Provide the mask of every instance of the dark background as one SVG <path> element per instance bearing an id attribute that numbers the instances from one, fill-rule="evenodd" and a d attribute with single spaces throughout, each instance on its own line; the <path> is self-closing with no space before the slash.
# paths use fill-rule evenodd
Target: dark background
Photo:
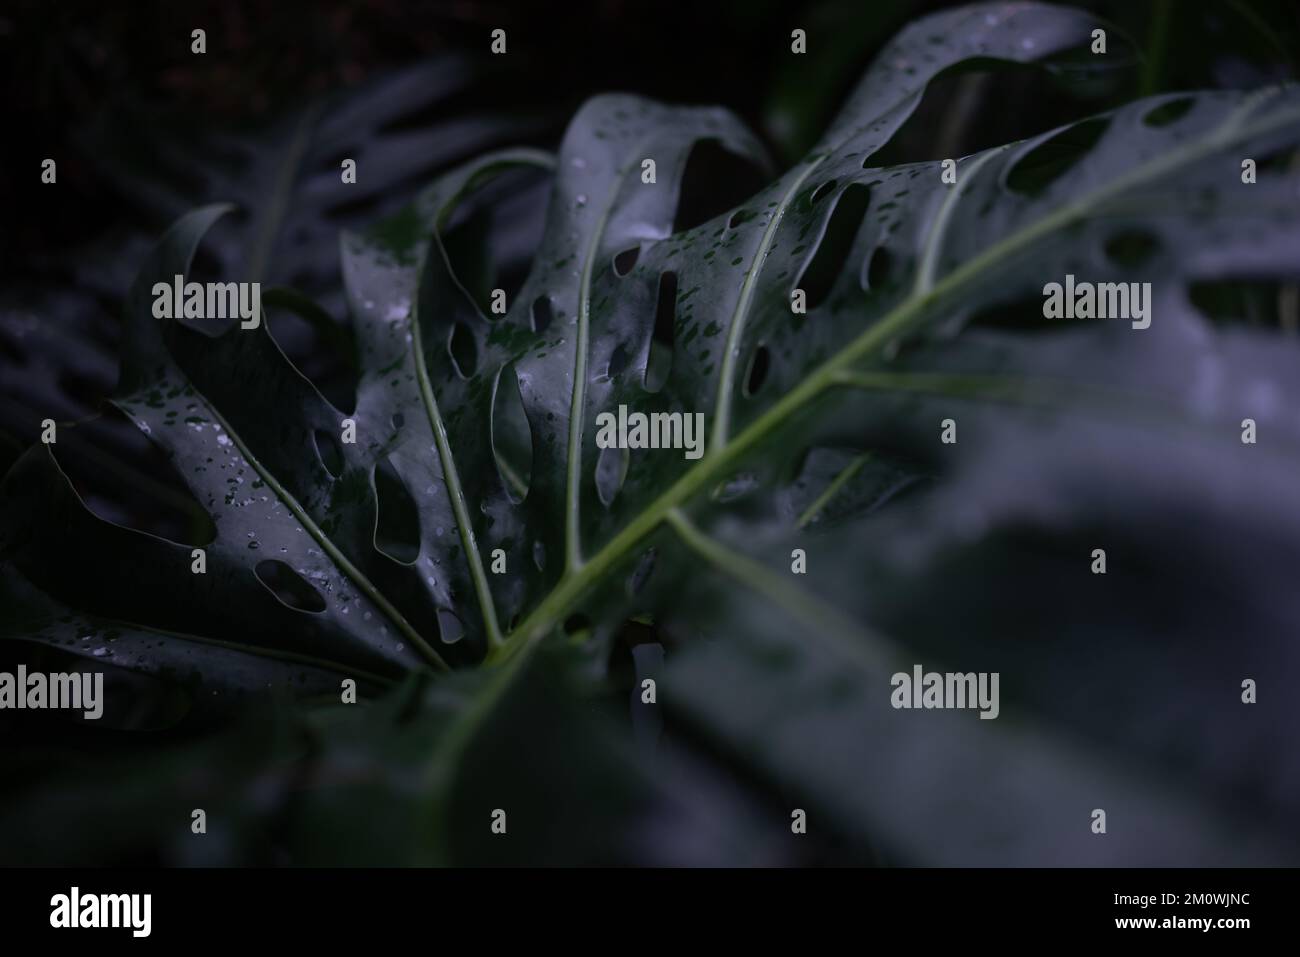
<path id="1" fill-rule="evenodd" d="M 9 3 L 0 18 L 0 56 L 8 136 L 4 244 L 6 270 L 19 258 L 57 252 L 137 213 L 79 145 L 84 129 L 129 105 L 147 108 L 157 123 L 188 122 L 223 128 L 254 127 L 329 91 L 360 86 L 391 70 L 430 58 L 466 56 L 481 75 L 425 119 L 490 112 L 543 122 L 515 139 L 550 148 L 581 101 L 599 92 L 632 92 L 671 102 L 721 104 L 740 114 L 787 163 L 807 149 L 881 46 L 905 24 L 926 13 L 960 4 L 925 0 L 705 3 L 611 0 L 587 4 L 409 3 L 392 0 L 323 3 L 191 2 L 177 4 L 50 2 Z M 1295 76 L 1300 7 L 1285 0 L 1246 0 L 1117 2 L 1096 0 L 1075 5 L 1094 11 L 1136 43 L 1140 58 L 1115 100 L 1167 90 L 1248 86 Z M 996 122 L 1036 132 L 1047 118 L 1043 102 L 1026 116 L 1027 101 L 997 101 Z M 44 156 L 60 157 L 59 190 L 35 191 L 30 173 Z M 791 57 L 788 33 L 797 26 L 809 31 L 809 55 Z M 489 33 L 498 26 L 509 32 L 508 56 L 489 55 Z M 1005 141 L 1001 130 L 983 124 L 970 149 Z M 207 30 L 207 55 L 190 54 L 190 30 Z M 1052 114 L 1053 126 L 1069 118 Z"/>

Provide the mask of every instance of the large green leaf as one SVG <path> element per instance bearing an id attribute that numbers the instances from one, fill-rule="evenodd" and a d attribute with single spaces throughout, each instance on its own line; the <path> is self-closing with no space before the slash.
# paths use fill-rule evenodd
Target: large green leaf
<path id="1" fill-rule="evenodd" d="M 1300 354 L 1275 332 L 1216 326 L 1196 309 L 1198 284 L 1240 277 L 1294 277 L 1300 220 L 1293 186 L 1270 160 L 1300 141 L 1300 98 L 1292 88 L 1151 98 L 1087 123 L 957 160 L 955 185 L 936 161 L 876 170 L 871 159 L 908 117 L 936 73 L 972 57 L 1033 61 L 1086 43 L 1094 22 L 1068 9 L 1022 4 L 972 7 L 920 20 L 884 51 L 812 154 L 757 195 L 695 228 L 675 231 L 682 174 L 695 144 L 712 139 L 761 165 L 760 145 L 724 110 L 664 107 L 630 96 L 597 97 L 577 114 L 555 159 L 528 150 L 493 154 L 440 179 L 401 214 L 341 244 L 358 352 L 357 444 L 342 446 L 339 474 L 327 470 L 318 435 L 337 435 L 344 417 L 285 358 L 266 329 L 209 334 L 151 318 L 148 289 L 185 267 L 219 208 L 185 215 L 159 244 L 130 297 L 121 408 L 168 453 L 216 524 L 205 577 L 190 574 L 189 548 L 114 526 L 84 509 L 47 448 L 31 450 L 6 478 L 2 551 L 28 585 L 80 613 L 219 642 L 232 655 L 309 657 L 315 667 L 390 679 L 404 671 L 487 660 L 472 712 L 496 706 L 540 642 L 562 631 L 600 651 L 629 617 L 653 621 L 669 648 L 661 698 L 669 714 L 813 806 L 834 832 L 918 861 L 1173 863 L 1294 860 L 1284 810 L 1296 784 L 1294 761 L 1264 771 L 1228 756 L 1223 730 L 1273 761 L 1278 727 L 1295 728 L 1273 703 L 1242 711 L 1238 684 L 1296 663 L 1281 636 L 1297 611 L 1277 594 L 1300 537 L 1289 479 L 1300 434 L 1285 412 L 1294 405 Z M 446 229 L 492 177 L 520 166 L 554 169 L 553 191 L 532 270 L 504 316 L 487 315 L 445 246 Z M 889 709 L 889 675 L 914 663 L 1002 673 L 1005 701 L 999 721 Z M 1012 321 L 1063 276 L 1153 283 L 1152 323 Z M 698 462 L 673 451 L 600 453 L 594 418 L 623 404 L 635 411 L 704 412 L 709 445 Z M 386 473 L 405 489 L 415 514 L 410 556 L 379 548 Z M 319 611 L 289 607 L 256 574 L 264 560 L 281 562 L 319 597 Z M 664 376 L 654 321 L 662 297 L 672 306 L 671 364 Z M 817 261 L 863 191 L 841 263 Z M 826 274 L 808 315 L 791 312 L 791 293 Z M 1088 813 L 1109 807 L 1113 833 L 1093 841 Z M 1089 574 L 1091 548 L 1111 549 L 1108 577 Z M 1255 418 L 1265 441 L 1242 445 L 1240 419 Z M 28 617 L 11 635 L 54 641 Z M 809 574 L 790 574 L 791 548 L 806 549 Z M 940 444 L 942 419 L 958 421 L 959 443 Z M 1259 182 L 1241 183 L 1244 157 L 1260 160 Z M 73 550 L 94 575 L 63 575 Z M 1205 576 L 1230 583 L 1229 596 L 1201 584 Z M 655 160 L 656 182 L 642 181 L 643 160 Z M 1226 537 L 1235 562 L 1215 563 Z M 1144 609 L 1178 609 L 1174 622 Z"/>

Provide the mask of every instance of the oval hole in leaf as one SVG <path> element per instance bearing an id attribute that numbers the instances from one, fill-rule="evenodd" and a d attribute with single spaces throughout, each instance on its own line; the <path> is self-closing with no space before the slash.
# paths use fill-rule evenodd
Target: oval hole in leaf
<path id="1" fill-rule="evenodd" d="M 104 402 L 101 416 L 76 427 L 59 427 L 57 443 L 49 448 L 88 509 L 101 519 L 191 547 L 206 546 L 215 540 L 217 532 L 211 515 L 194 496 L 172 459 L 114 404 Z M 176 422 L 170 416 L 162 428 L 181 429 L 203 426 L 205 435 L 212 435 L 212 422 L 184 422 L 188 415 L 201 418 L 201 412 L 190 413 L 182 407 L 177 407 Z M 119 464 L 119 468 L 104 468 L 106 457 Z"/>
<path id="2" fill-rule="evenodd" d="M 606 378 L 611 379 L 615 377 L 625 369 L 628 363 L 628 352 L 624 345 L 620 344 L 614 351 L 611 356 L 607 369 Z"/>
<path id="3" fill-rule="evenodd" d="M 401 429 L 405 423 L 405 419 L 403 414 L 399 412 L 400 413 L 394 413 L 391 417 L 391 423 L 395 429 Z"/>
<path id="4" fill-rule="evenodd" d="M 837 201 L 815 253 L 796 285 L 806 291 L 807 307 L 811 311 L 823 302 L 843 269 L 854 240 L 868 209 L 871 190 L 864 185 L 855 183 L 846 188 Z"/>
<path id="5" fill-rule="evenodd" d="M 766 185 L 766 176 L 752 161 L 723 147 L 718 140 L 710 138 L 697 142 L 690 152 L 682 177 L 677 208 L 672 227 L 674 233 L 694 228 L 736 207 Z"/>
<path id="6" fill-rule="evenodd" d="M 317 589 L 285 563 L 277 560 L 266 560 L 256 564 L 255 573 L 260 582 L 280 601 L 287 606 L 296 610 L 311 613 L 320 613 L 326 609 L 326 601 Z"/>
<path id="7" fill-rule="evenodd" d="M 519 388 L 518 379 L 514 364 L 503 367 L 498 377 L 492 402 L 490 439 L 498 472 L 511 500 L 517 503 L 523 501 L 530 487 L 533 456 L 532 435 Z"/>
<path id="8" fill-rule="evenodd" d="M 746 209 L 739 209 L 728 219 L 728 227 L 733 229 L 756 218 L 757 214 L 755 211 Z"/>
<path id="9" fill-rule="evenodd" d="M 503 289 L 508 303 L 513 303 L 530 268 L 541 239 L 550 184 L 550 174 L 530 167 L 502 168 L 478 180 L 471 196 L 464 198 L 450 216 L 442 237 L 451 271 L 473 300 L 480 313 L 492 322 L 502 317 L 491 311 L 492 290 Z"/>
<path id="10" fill-rule="evenodd" d="M 1128 230 L 1111 236 L 1106 242 L 1105 249 L 1106 256 L 1118 265 L 1131 268 L 1141 266 L 1146 263 L 1155 255 L 1160 245 L 1159 240 L 1152 233 L 1142 230 Z"/>
<path id="11" fill-rule="evenodd" d="M 473 375 L 476 368 L 477 358 L 477 346 L 474 335 L 466 324 L 458 322 L 453 324 L 453 328 L 448 343 L 448 351 L 458 375 L 463 379 L 468 379 Z"/>
<path id="12" fill-rule="evenodd" d="M 549 296 L 543 295 L 535 299 L 531 308 L 532 328 L 535 333 L 543 333 L 551 323 L 554 317 L 553 309 Z"/>
<path id="13" fill-rule="evenodd" d="M 643 386 L 647 392 L 655 393 L 661 390 L 669 375 L 673 363 L 675 316 L 677 296 L 677 277 L 675 272 L 668 271 L 661 274 L 659 284 L 653 332 L 643 378 Z"/>
<path id="14" fill-rule="evenodd" d="M 1156 107 L 1144 115 L 1143 124 L 1152 127 L 1162 127 L 1172 124 L 1188 113 L 1194 104 L 1194 100 L 1188 96 L 1171 100 Z"/>
<path id="15" fill-rule="evenodd" d="M 1041 115 L 1032 110 L 1008 108 L 1008 104 L 1040 103 L 1060 124 L 1075 118 L 1080 109 L 1078 100 L 1054 94 L 1041 64 L 975 56 L 963 59 L 939 72 L 926 84 L 921 100 L 885 143 L 864 160 L 864 168 L 886 169 L 898 165 L 966 156 L 1009 143 L 1025 140 L 1042 132 Z M 1089 63 L 1107 58 L 1086 54 Z"/>
<path id="16" fill-rule="evenodd" d="M 491 315 L 491 291 L 493 287 L 493 270 L 489 249 L 490 210 L 483 208 L 472 209 L 468 205 L 457 208 L 442 236 L 447 260 L 452 274 L 468 294 L 482 315 Z"/>
<path id="17" fill-rule="evenodd" d="M 441 641 L 447 644 L 456 644 L 464 635 L 464 630 L 460 619 L 452 612 L 446 609 L 440 608 L 436 611 Z"/>
<path id="18" fill-rule="evenodd" d="M 1005 185 L 1009 190 L 1031 197 L 1038 196 L 1084 157 L 1102 137 L 1109 125 L 1107 118 L 1094 118 L 1072 125 L 1032 149 L 1020 158 L 1006 175 Z"/>
<path id="19" fill-rule="evenodd" d="M 420 553 L 420 526 L 417 505 L 388 458 L 383 458 L 376 464 L 374 478 L 377 512 L 374 544 L 377 549 L 394 560 L 405 565 L 412 564 Z"/>
<path id="20" fill-rule="evenodd" d="M 626 276 L 634 267 L 639 257 L 640 249 L 639 245 L 622 251 L 614 256 L 613 262 L 614 272 L 620 278 Z"/>
<path id="21" fill-rule="evenodd" d="M 746 375 L 743 393 L 747 397 L 755 395 L 762 387 L 766 380 L 770 363 L 770 350 L 764 345 L 760 344 L 751 357 Z"/>
<path id="22" fill-rule="evenodd" d="M 347 414 L 354 412 L 360 379 L 355 362 L 355 345 L 350 327 L 335 321 L 330 313 L 313 301 L 291 289 L 269 289 L 261 296 L 267 330 L 281 351 L 301 374 L 308 379 L 335 408 Z M 295 282 L 309 283 L 312 279 L 295 277 Z"/>
<path id="23" fill-rule="evenodd" d="M 837 185 L 837 180 L 831 179 L 820 185 L 812 194 L 809 201 L 811 205 L 815 206 L 822 199 L 834 190 Z"/>
<path id="24" fill-rule="evenodd" d="M 609 507 L 620 490 L 626 476 L 630 456 L 627 449 L 615 448 L 606 448 L 600 450 L 595 469 L 595 482 L 599 498 L 603 505 Z"/>
<path id="25" fill-rule="evenodd" d="M 337 478 L 342 474 L 344 467 L 344 459 L 339 438 L 332 433 L 322 430 L 315 430 L 313 436 L 317 453 L 324 467 L 332 477 Z"/>
<path id="26" fill-rule="evenodd" d="M 892 271 L 892 255 L 886 247 L 882 245 L 873 250 L 868 263 L 866 272 L 867 288 L 871 290 L 881 290 L 888 284 Z"/>

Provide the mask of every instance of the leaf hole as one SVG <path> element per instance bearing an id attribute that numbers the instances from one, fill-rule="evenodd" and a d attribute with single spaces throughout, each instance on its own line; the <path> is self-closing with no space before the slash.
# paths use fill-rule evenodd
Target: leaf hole
<path id="1" fill-rule="evenodd" d="M 546 566 L 546 550 L 544 544 L 539 540 L 535 540 L 533 544 L 532 555 L 535 567 L 540 571 L 544 571 Z"/>
<path id="2" fill-rule="evenodd" d="M 622 251 L 614 256 L 613 263 L 615 275 L 621 278 L 626 276 L 633 268 L 638 260 L 640 252 L 640 245 Z"/>
<path id="3" fill-rule="evenodd" d="M 606 378 L 612 379 L 621 373 L 626 367 L 628 363 L 628 352 L 625 346 L 621 344 L 616 347 L 611 356 L 608 364 Z"/>
<path id="4" fill-rule="evenodd" d="M 659 283 L 653 332 L 643 378 L 643 386 L 647 392 L 656 393 L 662 389 L 670 374 L 673 362 L 675 317 L 678 285 L 676 272 L 669 271 L 661 274 Z"/>
<path id="5" fill-rule="evenodd" d="M 891 277 L 893 269 L 892 255 L 886 246 L 882 245 L 874 249 L 869 259 L 866 272 L 867 280 L 867 288 L 871 290 L 881 290 L 887 285 Z"/>
<path id="6" fill-rule="evenodd" d="M 681 179 L 678 203 L 672 229 L 676 233 L 696 227 L 738 206 L 766 185 L 766 175 L 751 160 L 727 149 L 716 139 L 710 138 L 696 142 L 689 155 Z"/>
<path id="7" fill-rule="evenodd" d="M 1062 93 L 1056 83 L 1048 82 L 1043 65 L 972 55 L 937 73 L 925 86 L 923 96 L 902 125 L 864 163 L 864 168 L 887 169 L 896 165 L 967 156 L 1006 144 L 1024 140 L 1042 132 L 1041 115 L 1054 116 L 1059 124 L 1075 119 L 1087 101 Z M 1087 54 L 1090 61 L 1108 59 Z M 1035 109 L 1023 108 L 1033 102 Z"/>
<path id="8" fill-rule="evenodd" d="M 770 362 L 770 351 L 766 345 L 759 345 L 752 355 L 750 360 L 743 391 L 744 395 L 748 397 L 755 395 L 761 389 L 767 378 Z"/>
<path id="9" fill-rule="evenodd" d="M 217 531 L 211 513 L 201 505 L 176 467 L 175 460 L 140 430 L 138 425 L 115 405 L 105 401 L 99 417 L 74 428 L 59 427 L 57 444 L 50 447 L 58 462 L 87 508 L 101 519 L 193 547 L 206 546 L 216 539 Z M 107 455 L 120 466 L 110 469 L 102 467 Z M 165 422 L 163 428 L 188 428 L 189 424 Z M 212 423 L 203 423 L 204 435 L 212 436 Z M 187 413 L 179 411 L 176 418 L 184 419 Z"/>
<path id="10" fill-rule="evenodd" d="M 280 602 L 293 609 L 309 613 L 320 613 L 326 609 L 326 601 L 318 590 L 284 562 L 276 560 L 265 560 L 256 564 L 255 573 L 257 578 Z"/>
<path id="11" fill-rule="evenodd" d="M 863 184 L 854 183 L 847 187 L 838 198 L 813 256 L 796 286 L 805 290 L 808 310 L 814 309 L 824 301 L 843 270 L 854 241 L 868 209 L 871 190 Z"/>
<path id="12" fill-rule="evenodd" d="M 418 509 L 414 500 L 388 457 L 377 462 L 374 473 L 374 485 L 377 511 L 374 544 L 378 550 L 399 563 L 410 566 L 420 553 L 420 526 Z"/>
<path id="13" fill-rule="evenodd" d="M 491 310 L 493 289 L 503 289 L 508 303 L 513 303 L 521 288 L 540 244 L 551 176 L 536 169 L 522 167 L 504 168 L 484 174 L 473 182 L 473 194 L 456 207 L 442 233 L 442 240 L 452 274 L 470 296 L 482 316 L 495 321 L 501 317 Z"/>
<path id="14" fill-rule="evenodd" d="M 728 227 L 734 229 L 742 225 L 747 222 L 751 221 L 757 217 L 756 211 L 742 208 L 733 213 L 728 222 Z"/>
<path id="15" fill-rule="evenodd" d="M 344 459 L 341 444 L 338 438 L 331 433 L 324 430 L 315 430 L 313 436 L 315 447 L 322 464 L 331 477 L 336 478 L 342 475 L 344 468 Z"/>
<path id="16" fill-rule="evenodd" d="M 809 200 L 810 206 L 815 206 L 826 196 L 834 190 L 837 185 L 837 180 L 831 179 L 820 185 L 812 194 Z"/>
<path id="17" fill-rule="evenodd" d="M 533 457 L 531 428 L 525 410 L 514 365 L 510 364 L 503 368 L 498 377 L 492 401 L 490 438 L 497 469 L 508 495 L 513 502 L 522 502 L 527 495 L 530 486 Z"/>
<path id="18" fill-rule="evenodd" d="M 544 333 L 554 319 L 553 308 L 549 296 L 543 295 L 535 299 L 531 307 L 532 328 L 535 333 Z"/>
<path id="19" fill-rule="evenodd" d="M 1032 198 L 1040 195 L 1078 163 L 1098 142 L 1109 126 L 1109 120 L 1105 118 L 1094 118 L 1070 126 L 1036 146 L 1020 157 L 1006 175 L 1005 186 L 1012 191 Z"/>
<path id="20" fill-rule="evenodd" d="M 453 326 L 448 345 L 448 351 L 458 375 L 463 379 L 468 379 L 474 374 L 477 362 L 477 345 L 474 335 L 466 323 L 456 322 Z"/>
<path id="21" fill-rule="evenodd" d="M 278 347 L 303 376 L 307 378 L 335 408 L 349 414 L 355 410 L 359 376 L 355 361 L 355 345 L 351 327 L 336 321 L 331 314 L 313 301 L 290 290 L 267 290 L 262 297 L 263 310 L 268 331 Z M 295 278 L 295 286 L 303 281 Z"/>
<path id="22" fill-rule="evenodd" d="M 462 639 L 464 635 L 463 626 L 459 618 L 452 612 L 446 609 L 438 608 L 437 615 L 440 637 L 444 644 L 454 644 Z"/>

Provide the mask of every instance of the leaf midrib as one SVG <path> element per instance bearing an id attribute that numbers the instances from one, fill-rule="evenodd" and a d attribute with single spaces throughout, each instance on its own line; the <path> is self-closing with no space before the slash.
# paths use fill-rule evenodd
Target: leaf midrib
<path id="1" fill-rule="evenodd" d="M 318 543 L 331 560 L 394 624 L 398 629 L 425 657 L 438 670 L 447 670 L 447 664 L 400 612 L 369 579 L 330 539 L 296 499 L 254 455 L 213 404 L 204 397 L 207 411 L 221 427 L 249 465 L 286 506 L 303 527 Z"/>
<path id="2" fill-rule="evenodd" d="M 637 163 L 636 157 L 644 153 L 642 140 L 627 154 L 630 158 L 616 170 L 588 243 L 579 282 L 576 323 L 577 327 L 566 458 L 565 507 L 565 576 L 577 574 L 583 566 L 580 530 L 580 510 L 582 437 L 585 415 L 590 316 L 590 291 L 595 264 L 613 208 L 626 177 Z"/>
<path id="3" fill-rule="evenodd" d="M 419 326 L 417 303 L 413 299 L 411 311 L 412 342 L 411 346 L 421 400 L 433 434 L 448 496 L 458 527 L 473 585 L 484 622 L 489 648 L 498 647 L 502 641 L 494 603 L 486 578 L 458 473 L 437 402 L 433 394 L 421 345 L 422 341 Z"/>
<path id="4" fill-rule="evenodd" d="M 484 625 L 489 651 L 499 647 L 503 642 L 494 600 L 483 566 L 455 460 L 428 373 L 419 320 L 419 286 L 417 282 L 410 309 L 412 359 L 415 366 L 421 401 L 435 439 L 440 465 Z M 552 169 L 555 162 L 547 155 L 536 150 L 521 149 L 498 152 L 482 160 L 475 174 L 466 177 L 459 187 L 446 198 L 435 215 L 435 234 L 433 243 L 461 292 L 468 297 L 468 291 L 456 280 L 441 239 L 441 229 L 463 197 L 473 188 L 476 176 L 497 164 L 527 166 Z M 510 471 L 510 475 L 517 483 L 519 478 Z"/>

